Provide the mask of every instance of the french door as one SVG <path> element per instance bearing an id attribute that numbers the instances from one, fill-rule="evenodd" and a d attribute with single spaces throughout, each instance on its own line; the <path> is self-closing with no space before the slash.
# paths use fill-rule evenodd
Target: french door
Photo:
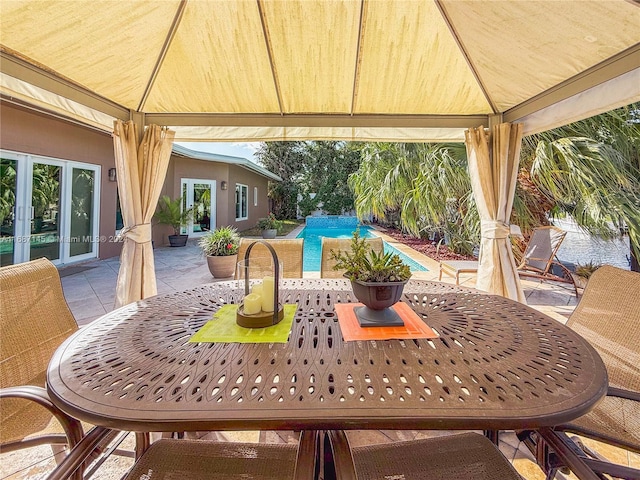
<path id="1" fill-rule="evenodd" d="M 190 179 L 183 178 L 181 181 L 182 189 L 183 209 L 193 208 L 193 213 L 190 224 L 182 229 L 182 233 L 195 236 L 199 236 L 208 231 L 215 228 L 216 223 L 215 212 L 216 180 Z"/>
<path id="2" fill-rule="evenodd" d="M 0 154 L 1 185 L 0 202 L 0 265 L 20 263 L 44 256 L 57 265 L 96 257 L 98 252 L 99 184 L 100 166 L 3 151 Z"/>

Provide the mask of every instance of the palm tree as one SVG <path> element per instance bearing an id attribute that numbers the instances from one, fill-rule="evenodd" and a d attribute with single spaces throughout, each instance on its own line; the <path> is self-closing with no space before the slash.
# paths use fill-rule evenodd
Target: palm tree
<path id="1" fill-rule="evenodd" d="M 524 162 L 531 164 L 531 179 L 547 197 L 553 199 L 554 207 L 550 213 L 570 214 L 579 226 L 587 232 L 609 238 L 619 235 L 622 228 L 628 228 L 632 252 L 632 269 L 638 270 L 637 258 L 640 258 L 640 124 L 638 120 L 640 104 L 633 104 L 626 107 L 540 134 L 526 138 L 523 147 Z"/>
<path id="2" fill-rule="evenodd" d="M 458 253 L 471 254 L 479 238 L 479 219 L 472 195 L 463 145 L 380 143 L 371 143 L 364 146 L 362 153 L 363 160 L 358 171 L 349 177 L 349 183 L 356 197 L 356 213 L 361 218 L 373 216 L 378 219 L 397 222 L 402 229 L 416 236 L 423 236 L 429 233 L 436 233 L 449 239 L 449 246 Z"/>

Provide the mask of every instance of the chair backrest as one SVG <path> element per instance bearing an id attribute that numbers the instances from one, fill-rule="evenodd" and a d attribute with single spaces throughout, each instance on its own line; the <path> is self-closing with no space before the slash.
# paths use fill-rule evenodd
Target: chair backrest
<path id="1" fill-rule="evenodd" d="M 42 258 L 29 262 L 0 268 L 0 329 L 2 337 L 0 343 L 0 388 L 13 386 L 34 385 L 44 387 L 46 371 L 49 362 L 54 352 L 64 340 L 79 328 L 65 300 L 57 268 L 48 259 Z M 17 423 L 12 421 L 10 429 L 3 428 L 0 437 L 0 444 L 38 431 L 43 426 L 38 423 L 47 420 L 31 418 Z M 4 428 L 9 424 L 5 420 L 19 415 L 24 406 L 19 400 L 4 399 L 0 409 Z M 45 409 L 40 408 L 36 412 L 41 411 L 50 418 Z"/>
<path id="2" fill-rule="evenodd" d="M 340 278 L 344 275 L 344 270 L 335 270 L 332 268 L 336 265 L 337 261 L 331 258 L 331 251 L 349 251 L 351 247 L 352 238 L 332 238 L 322 237 L 321 242 L 321 259 L 320 274 L 321 278 Z M 379 237 L 374 237 L 372 238 L 367 238 L 366 242 L 370 247 L 373 250 L 379 253 L 383 252 L 383 240 Z"/>
<path id="3" fill-rule="evenodd" d="M 566 324 L 590 342 L 600 355 L 606 366 L 611 386 L 640 392 L 640 377 L 638 370 L 640 363 L 640 274 L 605 265 L 596 270 L 590 278 L 580 301 Z"/>
<path id="4" fill-rule="evenodd" d="M 545 226 L 534 229 L 524 254 L 522 263 L 518 268 L 530 268 L 543 273 L 547 273 L 551 267 L 554 258 L 566 235 L 566 232 L 554 226 Z"/>
<path id="5" fill-rule="evenodd" d="M 282 277 L 287 278 L 302 278 L 303 272 L 303 239 L 272 239 L 259 241 L 265 242 L 272 246 L 283 265 Z M 262 257 L 269 257 L 272 256 L 265 246 L 259 243 L 251 249 L 251 259 Z M 238 261 L 243 260 L 248 246 L 257 240 L 253 239 L 242 238 L 238 251 Z M 237 271 L 235 276 L 237 279 Z"/>

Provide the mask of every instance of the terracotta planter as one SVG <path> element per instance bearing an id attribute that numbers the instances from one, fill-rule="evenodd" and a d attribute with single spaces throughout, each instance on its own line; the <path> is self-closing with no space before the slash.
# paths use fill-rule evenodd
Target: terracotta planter
<path id="1" fill-rule="evenodd" d="M 262 230 L 262 237 L 265 239 L 275 239 L 277 235 L 277 229 L 265 229 L 267 230 Z"/>
<path id="2" fill-rule="evenodd" d="M 226 278 L 233 277 L 237 262 L 237 254 L 224 256 L 206 256 L 209 270 L 213 277 L 218 278 Z"/>
<path id="3" fill-rule="evenodd" d="M 572 277 L 576 286 L 577 287 L 582 289 L 586 288 L 587 282 L 588 284 L 588 279 L 578 275 L 576 275 L 572 273 Z"/>

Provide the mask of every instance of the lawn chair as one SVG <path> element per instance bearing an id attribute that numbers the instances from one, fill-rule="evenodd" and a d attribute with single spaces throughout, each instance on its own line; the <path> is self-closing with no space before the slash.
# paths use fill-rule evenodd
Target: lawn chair
<path id="1" fill-rule="evenodd" d="M 321 278 L 342 278 L 345 270 L 335 270 L 332 268 L 336 265 L 337 261 L 331 258 L 331 250 L 338 251 L 350 251 L 352 240 L 351 238 L 332 238 L 322 237 L 321 250 L 321 259 L 320 274 Z M 378 253 L 382 253 L 384 248 L 382 238 L 378 237 L 368 238 L 367 237 L 366 242 L 372 249 Z"/>
<path id="2" fill-rule="evenodd" d="M 0 449 L 3 453 L 50 444 L 57 464 L 62 462 L 67 452 L 73 448 L 83 439 L 84 429 L 81 423 L 58 409 L 51 401 L 45 389 L 46 372 L 51 356 L 64 340 L 79 329 L 66 302 L 57 268 L 46 257 L 37 260 L 0 268 L 0 330 L 2 334 L 0 346 Z M 116 449 L 127 433 L 107 429 L 103 441 L 86 454 L 91 454 L 91 470 L 99 467 L 111 453 L 130 456 L 129 452 Z M 83 479 L 83 468 L 79 468 L 70 478 Z M 136 434 L 141 444 L 148 441 L 148 434 Z M 105 448 L 112 442 L 111 448 Z"/>
<path id="3" fill-rule="evenodd" d="M 0 447 L 3 453 L 50 443 L 58 461 L 62 458 L 65 446 L 71 448 L 82 439 L 83 431 L 80 422 L 68 416 L 52 404 L 44 388 L 47 367 L 52 354 L 63 341 L 79 328 L 65 301 L 57 268 L 48 260 L 44 258 L 29 262 L 0 268 L 0 328 L 2 335 L 0 346 L 0 410 L 1 414 Z"/>
<path id="4" fill-rule="evenodd" d="M 314 431 L 302 431 L 298 443 L 273 444 L 257 443 L 219 442 L 192 440 L 162 439 L 152 444 L 122 480 L 165 480 L 180 479 L 199 480 L 222 479 L 268 479 L 313 480 L 319 476 L 319 433 Z M 66 480 L 84 460 L 86 455 L 108 434 L 108 430 L 98 427 L 87 434 L 70 455 L 46 480 Z"/>
<path id="5" fill-rule="evenodd" d="M 438 480 L 468 479 L 481 480 L 522 480 L 522 478 L 494 444 L 484 436 L 476 433 L 468 433 L 410 441 L 405 441 L 387 444 L 372 445 L 350 448 L 345 431 L 329 431 L 329 438 L 333 456 L 337 480 L 371 480 L 375 479 Z"/>
<path id="6" fill-rule="evenodd" d="M 280 275 L 284 278 L 302 278 L 303 274 L 303 239 L 276 239 L 272 240 L 261 240 L 258 242 L 265 242 L 272 246 L 276 253 L 280 262 L 283 264 L 283 271 Z M 265 246 L 258 243 L 251 251 L 251 261 L 257 261 L 258 258 L 267 258 L 271 259 L 271 254 Z M 243 261 L 248 246 L 257 241 L 254 239 L 242 238 L 238 251 L 238 261 Z M 234 278 L 238 279 L 238 273 L 237 271 Z"/>
<path id="7" fill-rule="evenodd" d="M 545 226 L 534 229 L 520 264 L 517 268 L 520 277 L 527 277 L 563 283 L 567 283 L 572 284 L 577 298 L 578 294 L 577 287 L 569 269 L 557 260 L 556 255 L 566 235 L 566 232 L 554 226 Z M 554 268 L 560 269 L 560 274 L 554 273 Z"/>
<path id="8" fill-rule="evenodd" d="M 575 433 L 640 454 L 640 274 L 605 265 L 597 270 L 590 278 L 582 298 L 566 324 L 589 341 L 598 352 L 605 363 L 609 379 L 609 386 L 606 398 L 590 412 L 569 423 L 556 427 L 545 440 L 557 443 L 556 447 L 576 450 L 576 446 L 564 432 Z M 633 469 L 610 462 L 590 450 L 574 437 L 584 453 L 583 461 L 598 473 L 606 473 L 617 478 L 640 478 L 640 469 Z M 553 474 L 558 467 L 548 457 L 543 459 Z"/>

